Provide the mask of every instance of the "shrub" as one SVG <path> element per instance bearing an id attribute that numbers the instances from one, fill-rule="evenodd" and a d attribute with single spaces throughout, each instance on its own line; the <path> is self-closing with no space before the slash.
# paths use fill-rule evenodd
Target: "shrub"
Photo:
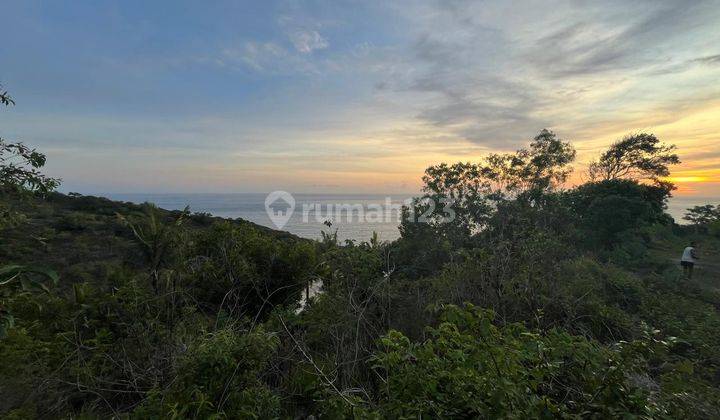
<path id="1" fill-rule="evenodd" d="M 252 418 L 264 419 L 278 417 L 280 413 L 280 398 L 262 381 L 279 341 L 276 336 L 258 329 L 252 332 L 236 331 L 229 327 L 215 332 L 206 334 L 194 343 L 181 358 L 177 367 L 177 375 L 167 389 L 156 389 L 150 392 L 150 398 L 133 413 L 133 417 L 140 418 L 157 417 L 190 418 L 206 418 L 215 417 L 243 419 Z"/>
<path id="2" fill-rule="evenodd" d="M 494 313 L 467 304 L 464 308 L 445 306 L 439 327 L 429 329 L 429 340 L 414 344 L 400 332 L 391 331 L 381 339 L 381 349 L 374 357 L 374 370 L 381 379 L 377 399 L 365 414 L 374 412 L 387 418 L 541 418 L 573 416 L 596 417 L 650 416 L 653 412 L 649 399 L 649 392 L 631 383 L 629 375 L 643 370 L 642 343 L 629 343 L 608 348 L 586 339 L 555 330 L 544 333 L 529 331 L 518 323 L 499 327 L 493 323 Z"/>

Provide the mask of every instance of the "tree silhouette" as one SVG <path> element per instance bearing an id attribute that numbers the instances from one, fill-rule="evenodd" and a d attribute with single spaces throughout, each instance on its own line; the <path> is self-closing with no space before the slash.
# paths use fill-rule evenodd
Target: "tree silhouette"
<path id="1" fill-rule="evenodd" d="M 703 226 L 707 225 L 720 219 L 720 205 L 714 206 L 710 204 L 707 204 L 702 206 L 696 206 L 686 209 L 687 211 L 683 218 L 683 219 L 689 221 L 692 225 Z"/>
<path id="2" fill-rule="evenodd" d="M 659 178 L 666 177 L 670 174 L 669 166 L 681 163 L 678 157 L 674 152 L 676 146 L 662 144 L 654 134 L 640 133 L 625 137 L 621 140 L 612 144 L 609 149 L 600 156 L 599 160 L 592 163 L 589 168 L 589 176 L 592 181 L 626 179 L 639 181 L 644 180 L 651 180 L 657 183 L 663 183 Z"/>
<path id="3" fill-rule="evenodd" d="M 7 91 L 3 91 L 2 89 L 2 85 L 0 85 L 0 103 L 7 106 L 12 104 L 13 106 L 15 103 L 13 100 L 9 95 Z"/>

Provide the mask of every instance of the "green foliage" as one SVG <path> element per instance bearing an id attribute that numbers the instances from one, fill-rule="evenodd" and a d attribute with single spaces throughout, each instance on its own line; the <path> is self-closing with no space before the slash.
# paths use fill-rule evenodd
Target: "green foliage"
<path id="1" fill-rule="evenodd" d="M 568 262 L 563 265 L 559 287 L 543 309 L 542 325 L 560 327 L 570 332 L 610 343 L 639 336 L 642 332 L 639 326 L 641 323 L 637 315 L 646 297 L 646 291 L 639 280 L 616 266 L 609 264 L 600 264 L 591 258 L 583 257 Z"/>
<path id="2" fill-rule="evenodd" d="M 6 338 L 8 330 L 14 326 L 14 317 L 5 307 L 10 298 L 16 298 L 22 295 L 40 292 L 50 293 L 49 286 L 56 285 L 58 281 L 58 275 L 54 271 L 41 268 L 29 267 L 18 265 L 8 265 L 0 267 L 0 339 Z"/>
<path id="3" fill-rule="evenodd" d="M 58 179 L 48 177 L 39 172 L 39 168 L 44 167 L 46 159 L 45 155 L 20 143 L 9 143 L 0 138 L 0 191 L 26 191 L 42 193 L 46 193 L 55 189 L 60 184 Z"/>
<path id="4" fill-rule="evenodd" d="M 490 155 L 480 164 L 458 163 L 452 165 L 442 164 L 429 167 L 423 176 L 424 188 L 429 204 L 416 199 L 415 219 L 424 215 L 430 225 L 449 225 L 442 228 L 458 230 L 462 234 L 468 235 L 485 226 L 488 218 L 492 213 L 496 202 L 508 196 L 520 195 L 527 199 L 534 198 L 540 192 L 551 190 L 564 182 L 572 169 L 568 165 L 575 159 L 575 150 L 570 144 L 559 139 L 550 131 L 544 130 L 530 142 L 530 148 L 517 150 L 514 154 Z M 447 214 L 451 207 L 453 214 Z"/>
<path id="5" fill-rule="evenodd" d="M 391 331 L 381 339 L 381 351 L 375 356 L 373 366 L 382 380 L 377 406 L 382 416 L 396 418 L 475 418 L 552 418 L 572 416 L 598 417 L 649 416 L 653 413 L 647 390 L 634 386 L 629 379 L 631 374 L 643 371 L 643 358 L 639 350 L 646 345 L 640 342 L 620 345 L 610 350 L 590 341 L 555 330 L 544 333 L 528 331 L 520 324 L 511 324 L 500 327 L 494 324 L 492 312 L 469 305 L 464 308 L 446 306 L 439 326 L 428 331 L 429 339 L 421 343 L 413 343 L 398 331 Z"/>
<path id="6" fill-rule="evenodd" d="M 135 239 L 140 243 L 150 268 L 150 277 L 155 294 L 159 293 L 159 286 L 161 271 L 169 266 L 175 256 L 173 252 L 181 234 L 179 229 L 182 225 L 189 210 L 187 208 L 179 216 L 168 221 L 162 220 L 163 216 L 153 204 L 145 204 L 145 213 L 135 223 L 123 215 L 117 214 L 120 221 L 131 229 Z"/>
<path id="7" fill-rule="evenodd" d="M 26 219 L 24 215 L 15 211 L 3 203 L 0 203 L 0 229 L 2 229 L 16 226 L 24 222 Z"/>
<path id="8" fill-rule="evenodd" d="M 567 193 L 566 199 L 589 247 L 593 248 L 598 246 L 609 249 L 619 243 L 624 233 L 649 225 L 667 222 L 667 217 L 663 212 L 669 191 L 661 187 L 653 185 L 644 185 L 632 180 L 613 179 L 603 181 L 584 184 Z"/>
<path id="9" fill-rule="evenodd" d="M 166 389 L 150 391 L 148 400 L 133 413 L 133 417 L 144 418 L 148 417 L 258 419 L 277 418 L 280 414 L 280 398 L 262 382 L 263 376 L 268 373 L 269 363 L 278 345 L 278 336 L 258 330 L 251 332 L 235 331 L 230 327 L 203 336 L 190 346 L 178 362 L 178 375 L 173 383 Z"/>
<path id="10" fill-rule="evenodd" d="M 720 241 L 699 229 L 675 225 L 663 211 L 672 186 L 659 181 L 665 161 L 651 159 L 670 151 L 648 137 L 615 146 L 599 162 L 613 168 L 611 178 L 562 190 L 575 150 L 545 130 L 526 148 L 512 154 L 492 155 L 481 162 L 434 166 L 425 173 L 425 194 L 437 204 L 419 200 L 406 210 L 399 241 L 339 242 L 330 222 L 321 242 L 305 240 L 239 220 L 230 220 L 74 194 L 2 194 L 1 215 L 14 215 L 0 226 L 2 308 L 15 324 L 0 344 L 0 416 L 12 418 L 421 418 L 719 418 L 720 397 L 720 299 L 713 262 L 720 253 Z M 704 262 L 691 280 L 682 279 L 675 260 L 689 239 L 697 241 Z M 56 282 L 58 275 L 64 280 L 50 294 L 33 292 Z M 312 285 L 320 292 L 298 305 L 301 294 Z M 53 266 L 59 274 L 27 268 Z M 448 209 L 459 217 L 447 224 Z M 414 223 L 422 214 L 429 223 Z"/>
<path id="11" fill-rule="evenodd" d="M 59 184 L 59 179 L 47 177 L 38 170 L 45 165 L 46 159 L 45 155 L 19 142 L 12 143 L 0 138 L 0 193 L 15 192 L 35 192 L 44 194 L 54 190 Z M 0 90 L 0 103 L 7 106 L 16 104 L 6 91 Z"/>
<path id="12" fill-rule="evenodd" d="M 196 296 L 203 301 L 235 316 L 247 316 L 255 319 L 269 313 L 275 305 L 296 303 L 307 282 L 314 277 L 318 264 L 315 248 L 311 243 L 302 243 L 279 241 L 248 226 L 237 226 L 226 222 L 216 224 L 194 237 L 192 245 L 186 252 L 190 255 L 194 255 L 187 267 L 188 283 Z"/>
<path id="13" fill-rule="evenodd" d="M 720 220 L 716 220 L 716 221 L 710 223 L 708 227 L 708 232 L 712 235 L 716 237 L 720 238 Z"/>
<path id="14" fill-rule="evenodd" d="M 716 206 L 709 204 L 706 205 L 696 206 L 687 209 L 687 211 L 683 218 L 692 224 L 698 226 L 707 226 L 712 225 L 720 221 L 720 205 Z"/>
<path id="15" fill-rule="evenodd" d="M 8 143 L 0 137 L 0 198 L 10 194 L 27 193 L 47 193 L 55 189 L 59 184 L 59 180 L 45 176 L 37 170 L 44 166 L 46 159 L 44 155 L 20 143 Z M 12 264 L 0 266 L 0 339 L 6 338 L 7 330 L 14 325 L 14 317 L 5 307 L 9 298 L 18 293 L 30 293 L 37 289 L 45 291 L 50 291 L 44 281 L 57 282 L 58 278 L 56 272 L 39 268 Z M 0 202 L 0 230 L 21 224 L 24 220 L 24 215 L 14 210 L 10 207 Z M 0 90 L 0 103 L 7 106 L 16 104 L 6 91 Z"/>

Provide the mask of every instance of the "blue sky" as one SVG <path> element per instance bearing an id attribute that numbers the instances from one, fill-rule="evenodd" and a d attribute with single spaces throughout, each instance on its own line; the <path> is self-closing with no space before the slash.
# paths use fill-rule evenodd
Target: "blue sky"
<path id="1" fill-rule="evenodd" d="M 720 85 L 720 1 L 552 2 L 406 1 L 391 2 L 331 1 L 197 2 L 81 1 L 0 1 L 6 36 L 0 47 L 0 81 L 14 96 L 18 105 L 0 113 L 0 136 L 34 145 L 48 154 L 48 172 L 63 178 L 66 192 L 264 192 L 279 188 L 297 192 L 416 192 L 424 167 L 441 161 L 472 160 L 489 151 L 514 150 L 546 126 L 576 144 L 582 164 L 620 135 L 641 130 L 649 130 L 678 145 L 687 163 L 677 172 L 685 193 L 720 196 Z"/>

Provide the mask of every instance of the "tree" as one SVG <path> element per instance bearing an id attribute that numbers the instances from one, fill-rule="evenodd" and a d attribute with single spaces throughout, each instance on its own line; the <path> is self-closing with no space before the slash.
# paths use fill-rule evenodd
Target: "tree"
<path id="1" fill-rule="evenodd" d="M 144 206 L 145 215 L 137 224 L 118 214 L 120 222 L 130 228 L 136 240 L 141 246 L 150 268 L 150 278 L 155 295 L 159 294 L 159 287 L 161 272 L 172 260 L 176 245 L 179 241 L 181 234 L 180 228 L 184 224 L 189 213 L 189 207 L 185 208 L 176 219 L 167 221 L 162 219 L 162 214 L 154 204 L 148 203 Z"/>
<path id="2" fill-rule="evenodd" d="M 499 154 L 490 154 L 480 163 L 458 163 L 451 165 L 444 163 L 427 168 L 423 177 L 425 197 L 425 201 L 429 200 L 431 204 L 415 203 L 415 216 L 427 214 L 426 221 L 432 224 L 443 224 L 446 231 L 449 225 L 457 233 L 470 234 L 479 230 L 484 226 L 499 202 L 511 197 L 519 198 L 526 202 L 536 202 L 539 196 L 555 189 L 564 183 L 572 169 L 569 165 L 574 159 L 576 154 L 575 149 L 567 142 L 561 140 L 550 130 L 542 130 L 532 141 L 529 148 L 518 149 L 515 153 Z"/>
<path id="3" fill-rule="evenodd" d="M 582 238 L 590 245 L 600 245 L 608 249 L 618 244 L 623 233 L 644 226 L 665 221 L 664 209 L 668 191 L 661 186 L 641 184 L 634 180 L 620 179 L 614 179 L 583 184 L 568 192 L 565 197 L 579 228 L 583 231 Z"/>
<path id="4" fill-rule="evenodd" d="M 652 134 L 641 133 L 630 135 L 612 144 L 610 148 L 600 156 L 599 160 L 592 163 L 589 168 L 589 176 L 592 181 L 606 180 L 627 179 L 638 181 L 650 180 L 658 184 L 665 184 L 672 190 L 672 185 L 659 179 L 663 177 L 667 177 L 670 173 L 669 166 L 681 163 L 678 157 L 674 152 L 676 146 L 662 144 L 658 138 Z"/>
<path id="5" fill-rule="evenodd" d="M 522 149 L 517 151 L 514 157 L 517 162 L 517 170 L 510 172 L 515 181 L 511 184 L 514 188 L 528 191 L 532 190 L 543 191 L 556 188 L 564 183 L 573 169 L 569 166 L 576 157 L 576 151 L 569 142 L 562 141 L 551 131 L 543 129 L 530 144 L 530 149 Z"/>
<path id="6" fill-rule="evenodd" d="M 12 191 L 19 192 L 37 192 L 43 194 L 54 190 L 60 183 L 59 179 L 48 177 L 39 171 L 46 163 L 46 155 L 28 147 L 21 142 L 11 143 L 0 138 L 0 192 Z M 0 91 L 0 103 L 8 106 L 16 104 L 5 91 Z"/>
<path id="7" fill-rule="evenodd" d="M 701 206 L 695 206 L 691 208 L 688 208 L 686 213 L 683 217 L 683 219 L 688 221 L 692 224 L 698 226 L 706 226 L 716 221 L 720 220 L 720 205 L 714 206 L 710 204 L 708 204 Z"/>
<path id="8" fill-rule="evenodd" d="M 497 225 L 517 216 L 526 221 L 530 219 L 539 220 L 533 212 L 544 210 L 552 192 L 562 185 L 572 170 L 570 163 L 574 160 L 576 152 L 569 143 L 559 139 L 550 130 L 542 130 L 531 142 L 529 147 L 520 149 L 513 153 L 491 154 L 478 163 L 461 162 L 450 165 L 443 163 L 427 168 L 423 177 L 423 197 L 415 199 L 404 212 L 400 229 L 402 238 L 397 244 L 399 257 L 408 262 L 405 267 L 413 267 L 406 272 L 429 274 L 437 270 L 452 257 L 452 250 L 474 247 L 473 242 L 480 240 L 480 232 L 505 232 Z M 506 215 L 512 213 L 511 218 L 497 217 L 500 208 Z"/>
<path id="9" fill-rule="evenodd" d="M 49 177 L 41 173 L 38 169 L 44 166 L 46 161 L 45 155 L 20 143 L 8 143 L 0 137 L 0 190 L 5 191 L 12 190 L 22 192 L 22 191 L 37 192 L 43 194 L 54 190 L 59 184 L 59 179 Z"/>
<path id="10" fill-rule="evenodd" d="M 0 103 L 1 103 L 7 106 L 13 104 L 14 106 L 14 102 L 13 100 L 9 95 L 7 91 L 3 91 L 2 89 L 2 85 L 0 85 Z"/>

